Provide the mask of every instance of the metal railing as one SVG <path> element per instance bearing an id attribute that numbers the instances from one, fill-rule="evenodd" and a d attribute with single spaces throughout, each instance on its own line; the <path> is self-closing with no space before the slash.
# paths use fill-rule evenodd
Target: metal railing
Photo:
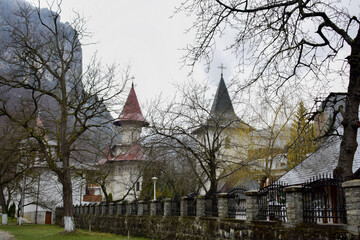
<path id="1" fill-rule="evenodd" d="M 205 201 L 205 216 L 210 217 L 217 217 L 218 215 L 218 211 L 217 200 L 216 193 L 206 196 Z"/>
<path id="2" fill-rule="evenodd" d="M 235 188 L 229 192 L 227 197 L 228 199 L 228 217 L 231 218 L 246 220 L 246 198 L 245 194 L 244 194 L 246 190 L 242 188 Z"/>
<path id="3" fill-rule="evenodd" d="M 172 198 L 171 203 L 171 216 L 180 216 L 180 197 L 176 196 Z"/>
<path id="4" fill-rule="evenodd" d="M 188 214 L 186 215 L 191 216 L 196 216 L 196 199 L 197 193 L 193 192 L 195 193 L 190 193 L 187 197 L 187 208 Z"/>
<path id="5" fill-rule="evenodd" d="M 257 199 L 258 205 L 258 219 L 263 220 L 274 220 L 279 221 L 286 222 L 286 196 L 284 190 L 284 188 L 287 186 L 283 183 L 274 183 L 259 190 Z"/>
<path id="6" fill-rule="evenodd" d="M 339 178 L 335 178 L 328 174 L 324 174 L 311 179 L 303 185 L 303 217 L 305 222 L 312 223 L 346 223 L 346 217 L 345 198 L 344 191 L 341 185 L 344 179 Z"/>

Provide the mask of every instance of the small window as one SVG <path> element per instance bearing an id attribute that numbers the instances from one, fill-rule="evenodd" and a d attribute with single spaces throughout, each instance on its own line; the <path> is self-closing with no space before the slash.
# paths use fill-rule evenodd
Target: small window
<path id="1" fill-rule="evenodd" d="M 136 182 L 136 191 L 140 191 L 140 182 Z"/>

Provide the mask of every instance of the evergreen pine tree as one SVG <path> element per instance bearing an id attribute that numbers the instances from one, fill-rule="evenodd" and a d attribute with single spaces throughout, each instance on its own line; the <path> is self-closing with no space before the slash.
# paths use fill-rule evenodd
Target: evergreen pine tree
<path id="1" fill-rule="evenodd" d="M 289 146 L 287 155 L 288 159 L 288 169 L 292 168 L 302 161 L 304 159 L 311 153 L 315 151 L 316 147 L 316 142 L 314 141 L 315 137 L 315 133 L 313 124 L 309 122 L 309 118 L 308 113 L 302 101 L 300 103 L 293 122 L 290 129 L 290 138 L 288 142 L 288 146 Z"/>

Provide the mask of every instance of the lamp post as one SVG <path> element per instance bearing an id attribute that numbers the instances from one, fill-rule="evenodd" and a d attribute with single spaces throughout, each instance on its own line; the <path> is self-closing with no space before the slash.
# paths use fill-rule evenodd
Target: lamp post
<path id="1" fill-rule="evenodd" d="M 158 178 L 157 177 L 153 177 L 152 180 L 154 184 L 154 201 L 156 201 L 156 182 Z"/>

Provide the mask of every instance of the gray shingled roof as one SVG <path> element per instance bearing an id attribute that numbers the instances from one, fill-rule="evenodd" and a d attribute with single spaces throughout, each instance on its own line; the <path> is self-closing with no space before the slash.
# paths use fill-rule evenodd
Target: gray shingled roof
<path id="1" fill-rule="evenodd" d="M 313 177 L 324 174 L 331 174 L 337 165 L 340 151 L 340 145 L 341 141 L 340 137 L 333 136 L 328 138 L 321 148 L 320 148 L 305 159 L 299 164 L 282 176 L 278 181 L 284 182 L 290 185 L 301 184 Z M 353 168 L 353 172 L 356 172 L 360 167 L 360 148 L 358 148 L 356 152 L 354 157 Z M 357 142 L 360 142 L 360 132 L 358 132 Z M 341 126 L 338 128 L 342 128 Z"/>
<path id="2" fill-rule="evenodd" d="M 305 159 L 299 164 L 285 174 L 278 180 L 289 184 L 290 185 L 299 184 L 303 183 L 313 177 L 324 174 L 332 174 L 337 165 L 340 151 L 341 137 L 343 133 L 343 128 L 341 124 L 342 118 L 341 114 L 337 113 L 334 119 L 332 119 L 333 114 L 338 110 L 340 105 L 345 105 L 345 93 L 331 93 L 322 104 L 321 110 L 327 113 L 326 115 L 328 118 L 327 122 L 335 120 L 334 127 L 337 129 L 333 132 L 341 135 L 339 136 L 333 136 L 328 138 L 320 148 Z M 360 148 L 358 148 L 354 156 L 353 169 L 352 168 L 354 174 L 360 167 Z M 357 141 L 360 142 L 360 132 L 358 130 Z"/>
<path id="3" fill-rule="evenodd" d="M 221 78 L 218 87 L 214 100 L 211 110 L 211 115 L 216 116 L 216 115 L 221 116 L 225 114 L 228 115 L 228 114 L 235 115 L 235 114 L 231 100 L 222 74 L 221 73 Z"/>

